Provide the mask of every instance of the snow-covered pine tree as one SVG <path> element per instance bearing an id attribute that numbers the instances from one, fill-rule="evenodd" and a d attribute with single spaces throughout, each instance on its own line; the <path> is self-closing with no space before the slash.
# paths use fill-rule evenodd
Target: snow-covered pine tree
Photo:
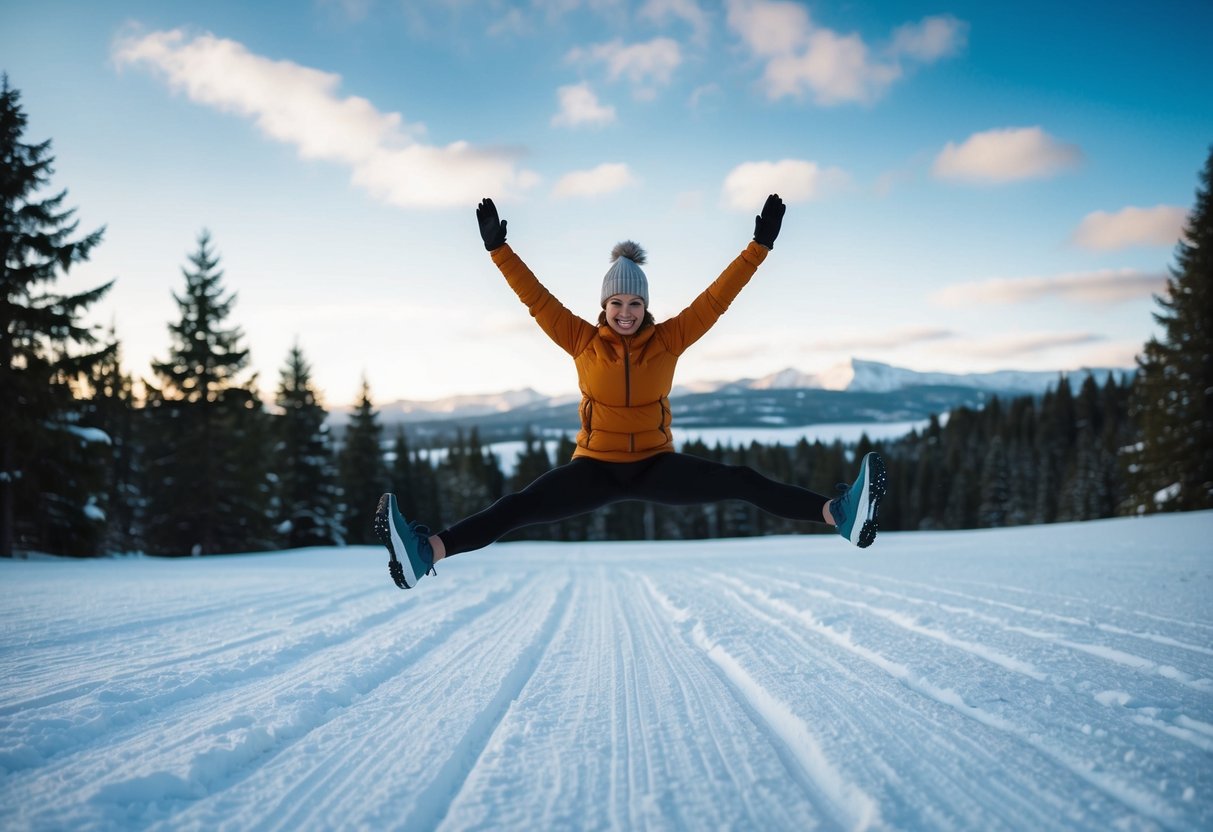
<path id="1" fill-rule="evenodd" d="M 3 428 L 0 432 L 0 556 L 12 557 L 16 547 L 86 555 L 96 546 L 101 529 L 101 513 L 92 502 L 108 450 L 106 443 L 89 441 L 100 436 L 79 431 L 79 408 L 71 386 L 90 371 L 112 347 L 97 348 L 96 334 L 80 320 L 85 311 L 108 291 L 113 282 L 73 295 L 52 294 L 47 287 L 84 260 L 101 240 L 104 228 L 72 240 L 79 223 L 63 205 L 67 191 L 43 197 L 53 171 L 49 140 L 33 145 L 22 141 L 28 120 L 6 74 L 0 80 L 0 404 L 3 408 Z"/>
<path id="2" fill-rule="evenodd" d="M 182 294 L 173 293 L 182 317 L 169 325 L 171 342 L 168 360 L 152 363 L 161 384 L 148 386 L 147 492 L 149 499 L 147 534 L 152 552 L 173 555 L 226 553 L 270 548 L 273 544 L 269 502 L 269 462 L 272 445 L 268 432 L 268 417 L 258 397 L 255 378 L 240 379 L 250 360 L 240 327 L 226 327 L 236 296 L 223 288 L 219 259 L 212 249 L 209 232 L 203 231 L 198 238 L 198 250 L 188 257 L 190 267 L 181 269 L 187 286 Z"/>
<path id="3" fill-rule="evenodd" d="M 281 373 L 275 402 L 282 412 L 274 420 L 275 448 L 275 467 L 279 480 L 277 492 L 277 528 L 282 544 L 289 548 L 334 544 L 343 546 L 345 537 L 339 511 L 340 493 L 337 483 L 336 463 L 326 422 L 327 414 L 311 382 L 311 368 L 297 342 L 292 348 Z"/>
<path id="4" fill-rule="evenodd" d="M 343 519 L 347 541 L 352 544 L 377 544 L 372 527 L 374 514 L 380 495 L 389 490 L 390 482 L 382 445 L 382 428 L 372 402 L 369 382 L 364 376 L 361 386 L 359 402 L 346 429 L 338 459 L 339 481 L 343 502 Z"/>
<path id="5" fill-rule="evenodd" d="M 1155 296 L 1159 309 L 1153 316 L 1162 329 L 1160 337 L 1151 337 L 1138 357 L 1138 374 L 1129 408 L 1140 434 L 1125 456 L 1130 483 L 1130 498 L 1125 508 L 1132 514 L 1213 508 L 1213 148 L 1201 173 L 1194 206 L 1177 247 L 1165 296 Z"/>

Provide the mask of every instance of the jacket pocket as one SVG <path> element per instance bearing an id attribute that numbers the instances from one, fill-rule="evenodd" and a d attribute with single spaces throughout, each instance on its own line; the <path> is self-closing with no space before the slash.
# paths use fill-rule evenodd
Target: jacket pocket
<path id="1" fill-rule="evenodd" d="M 581 427 L 587 438 L 587 445 L 589 436 L 592 432 L 592 421 L 593 401 L 587 398 L 582 401 L 580 416 Z"/>

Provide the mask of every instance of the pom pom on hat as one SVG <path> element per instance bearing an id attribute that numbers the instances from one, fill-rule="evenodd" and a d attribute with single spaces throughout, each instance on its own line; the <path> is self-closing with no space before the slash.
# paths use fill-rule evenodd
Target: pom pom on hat
<path id="1" fill-rule="evenodd" d="M 640 296 L 646 308 L 649 304 L 649 295 L 647 278 L 640 266 L 646 262 L 647 254 L 639 244 L 629 240 L 616 244 L 611 251 L 612 264 L 604 277 L 601 294 L 601 305 L 605 307 L 606 302 L 611 296 L 624 294 Z"/>
<path id="2" fill-rule="evenodd" d="M 610 259 L 613 264 L 616 261 L 621 257 L 625 257 L 631 260 L 638 265 L 644 265 L 647 259 L 647 255 L 644 249 L 638 243 L 628 240 L 616 244 L 611 251 Z"/>

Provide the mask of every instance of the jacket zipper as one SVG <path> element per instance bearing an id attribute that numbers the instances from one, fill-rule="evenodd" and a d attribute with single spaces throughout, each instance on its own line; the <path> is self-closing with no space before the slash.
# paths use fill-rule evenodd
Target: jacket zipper
<path id="1" fill-rule="evenodd" d="M 621 338 L 624 352 L 625 366 L 625 406 L 630 407 L 630 355 L 627 338 Z M 634 434 L 629 433 L 629 452 L 635 452 L 635 445 Z"/>

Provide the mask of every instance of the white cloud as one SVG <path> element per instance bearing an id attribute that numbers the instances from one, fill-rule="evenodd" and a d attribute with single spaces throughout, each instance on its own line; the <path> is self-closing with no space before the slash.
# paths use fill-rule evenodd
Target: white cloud
<path id="1" fill-rule="evenodd" d="M 875 333 L 868 327 L 861 332 L 853 328 L 836 328 L 830 331 L 815 331 L 812 337 L 806 337 L 803 328 L 791 330 L 780 328 L 767 329 L 756 337 L 734 336 L 731 340 L 718 342 L 715 347 L 707 347 L 705 357 L 712 361 L 739 360 L 768 357 L 774 354 L 803 356 L 816 362 L 826 356 L 855 356 L 892 351 L 903 352 L 910 347 L 935 344 L 941 341 L 951 342 L 959 336 L 954 330 L 927 326 L 890 327 Z"/>
<path id="2" fill-rule="evenodd" d="M 1182 237 L 1187 216 L 1187 209 L 1179 206 L 1159 205 L 1151 208 L 1126 207 L 1115 213 L 1099 211 L 1087 215 L 1072 234 L 1071 241 L 1080 247 L 1100 251 L 1116 250 L 1140 245 L 1147 246 L 1172 246 Z"/>
<path id="3" fill-rule="evenodd" d="M 560 112 L 553 117 L 551 123 L 555 126 L 575 127 L 584 125 L 599 126 L 611 123 L 616 119 L 616 112 L 614 107 L 602 105 L 588 83 L 563 86 L 556 91 L 560 106 Z"/>
<path id="4" fill-rule="evenodd" d="M 954 307 L 981 304 L 998 305 L 1020 303 L 1045 298 L 1057 297 L 1083 304 L 1108 304 L 1149 297 L 1164 290 L 1167 277 L 1162 273 L 1144 272 L 1133 269 L 1109 269 L 1083 273 L 1071 273 L 1050 277 L 997 278 L 984 281 L 951 285 L 936 292 L 930 297 L 933 303 Z"/>
<path id="5" fill-rule="evenodd" d="M 568 53 L 567 59 L 576 62 L 589 60 L 606 64 L 609 79 L 613 81 L 624 77 L 634 85 L 644 87 L 651 84 L 662 85 L 668 84 L 674 71 L 682 62 L 681 46 L 671 38 L 659 37 L 645 43 L 626 45 L 619 39 L 587 48 L 575 48 Z"/>
<path id="6" fill-rule="evenodd" d="M 1087 350 L 1075 353 L 1076 363 L 1071 367 L 1117 367 L 1128 368 L 1135 366 L 1135 359 L 1142 349 L 1142 342 L 1133 340 L 1113 341 L 1109 340 Z"/>
<path id="7" fill-rule="evenodd" d="M 726 176 L 722 190 L 722 198 L 725 205 L 736 210 L 757 212 L 769 194 L 777 192 L 786 203 L 799 202 L 815 199 L 844 187 L 850 178 L 838 168 L 822 168 L 814 162 L 787 159 L 776 162 L 747 162 L 737 166 Z"/>
<path id="8" fill-rule="evenodd" d="M 404 207 L 467 206 L 486 193 L 509 194 L 535 185 L 539 177 L 518 167 L 515 154 L 493 149 L 476 148 L 461 140 L 444 146 L 422 144 L 417 138 L 425 132 L 423 126 L 406 124 L 399 113 L 382 113 L 363 97 L 339 97 L 340 76 L 281 60 L 273 60 L 249 52 L 241 43 L 207 34 L 191 36 L 180 29 L 119 38 L 111 50 L 117 65 L 146 67 L 196 102 L 250 119 L 265 136 L 295 147 L 302 158 L 333 162 L 350 167 L 352 181 L 385 202 Z"/>
<path id="9" fill-rule="evenodd" d="M 918 327 L 891 328 L 877 332 L 868 331 L 861 334 L 839 334 L 799 343 L 800 348 L 807 352 L 816 352 L 839 351 L 855 354 L 871 350 L 898 349 L 917 344 L 952 339 L 957 336 L 953 330 L 934 327 Z"/>
<path id="10" fill-rule="evenodd" d="M 777 56 L 768 64 L 764 77 L 768 96 L 775 99 L 785 96 L 798 96 L 807 89 L 813 92 L 816 103 L 825 106 L 847 102 L 869 103 L 879 97 L 890 84 L 902 75 L 901 67 L 895 63 L 882 63 L 872 60 L 867 45 L 856 35 L 841 36 L 829 30 L 817 30 L 810 35 L 808 48 L 803 52 Z"/>
<path id="11" fill-rule="evenodd" d="M 509 36 L 527 34 L 530 30 L 530 26 L 521 9 L 516 8 L 509 8 L 499 20 L 489 26 L 488 33 L 493 36 Z"/>
<path id="12" fill-rule="evenodd" d="M 1097 343 L 1106 340 L 1105 336 L 1087 332 L 1018 332 L 1010 335 L 965 339 L 963 345 L 957 344 L 955 349 L 970 357 L 993 359 L 1006 359 L 1064 348 L 1069 349 L 1075 347 Z"/>
<path id="13" fill-rule="evenodd" d="M 964 46 L 967 39 L 967 24 L 951 16 L 945 15 L 925 18 L 917 24 L 904 24 L 895 30 L 890 49 L 891 54 L 899 56 L 903 55 L 924 63 L 929 63 L 955 54 Z"/>
<path id="14" fill-rule="evenodd" d="M 639 10 L 639 16 L 643 19 L 648 19 L 660 24 L 671 18 L 680 19 L 690 26 L 697 41 L 702 42 L 706 40 L 710 27 L 708 17 L 696 0 L 647 0 Z"/>
<path id="15" fill-rule="evenodd" d="M 810 93 L 816 103 L 824 106 L 850 102 L 869 103 L 879 98 L 891 84 L 903 76 L 906 62 L 930 63 L 956 53 L 964 46 L 968 25 L 950 16 L 928 17 L 917 23 L 905 24 L 895 30 L 887 47 L 875 51 L 857 34 L 842 34 L 814 24 L 805 6 L 783 0 L 728 0 L 727 23 L 757 57 L 767 62 L 763 77 L 763 85 L 769 98 L 796 97 Z"/>
<path id="16" fill-rule="evenodd" d="M 808 10 L 803 6 L 793 2 L 754 2 L 750 0 L 728 0 L 727 23 L 756 55 L 767 58 L 789 54 L 806 47 L 811 26 Z"/>
<path id="17" fill-rule="evenodd" d="M 589 170 L 572 172 L 562 177 L 553 188 L 553 195 L 557 197 L 590 197 L 608 194 L 639 183 L 625 163 L 605 163 Z"/>
<path id="18" fill-rule="evenodd" d="M 1075 167 L 1081 162 L 1083 155 L 1079 146 L 1062 142 L 1036 127 L 996 129 L 973 134 L 959 146 L 950 141 L 934 160 L 932 171 L 937 178 L 983 183 L 1002 183 L 1024 179 L 1048 177 Z"/>

